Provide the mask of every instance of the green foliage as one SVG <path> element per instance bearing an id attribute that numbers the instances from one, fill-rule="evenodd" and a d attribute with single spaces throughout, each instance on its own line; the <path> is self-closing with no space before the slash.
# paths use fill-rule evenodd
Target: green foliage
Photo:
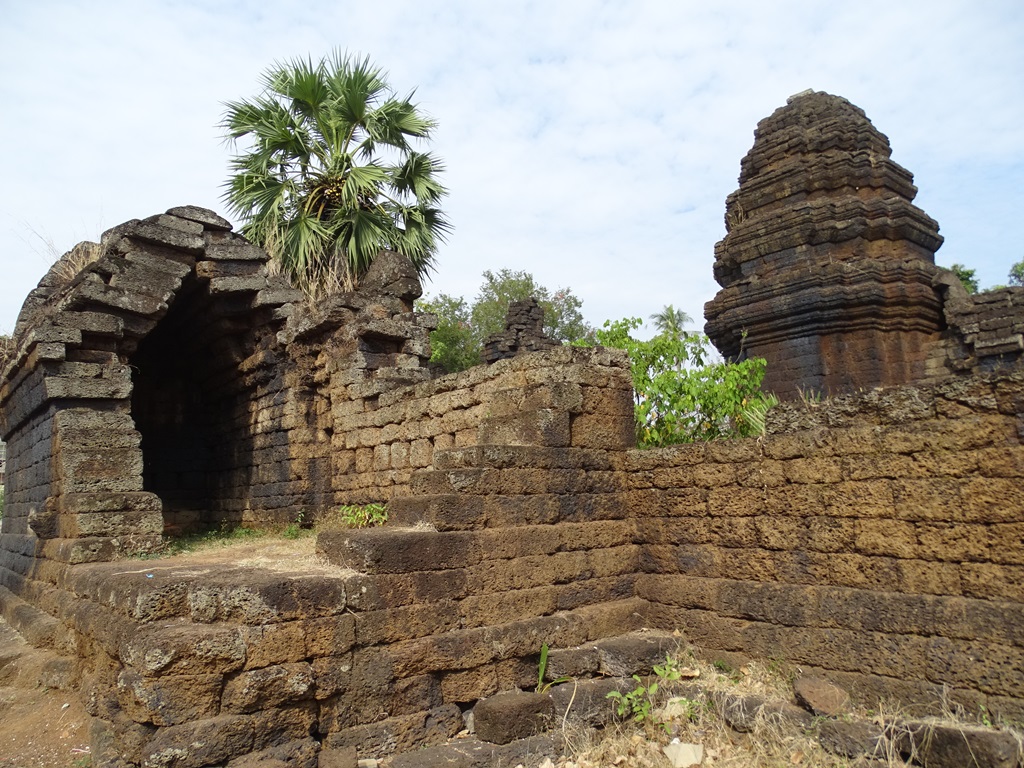
<path id="1" fill-rule="evenodd" d="M 968 294 L 974 294 L 978 292 L 979 286 L 976 274 L 976 270 L 970 269 L 960 263 L 955 263 L 949 269 L 956 275 L 963 285 Z"/>
<path id="2" fill-rule="evenodd" d="M 617 715 L 621 717 L 629 715 L 636 723 L 642 723 L 649 720 L 656 700 L 656 695 L 663 684 L 678 681 L 682 675 L 677 662 L 666 654 L 665 664 L 659 665 L 654 665 L 653 670 L 658 679 L 648 684 L 637 674 L 631 677 L 637 684 L 634 690 L 624 694 L 618 691 L 609 692 L 605 697 L 615 701 Z M 668 724 L 661 722 L 653 723 L 668 732 Z"/>
<path id="3" fill-rule="evenodd" d="M 561 288 L 552 293 L 545 287 L 536 283 L 532 275 L 526 272 L 503 269 L 495 273 L 488 270 L 483 273 L 484 281 L 472 307 L 471 315 L 473 325 L 482 339 L 504 330 L 506 317 L 510 301 L 535 297 L 544 311 L 544 332 L 558 342 L 567 343 L 580 339 L 593 337 L 594 329 L 584 321 L 581 311 L 582 301 L 567 288 Z"/>
<path id="4" fill-rule="evenodd" d="M 673 659 L 670 655 L 666 654 L 665 662 L 660 665 L 653 665 L 653 672 L 663 681 L 672 682 L 679 681 L 682 677 L 682 672 L 679 667 L 677 660 Z"/>
<path id="5" fill-rule="evenodd" d="M 435 298 L 428 297 L 417 302 L 417 310 L 437 314 L 439 327 L 431 333 L 432 362 L 439 364 L 448 372 L 462 371 L 479 363 L 482 344 L 487 337 L 504 330 L 509 301 L 535 297 L 545 312 L 545 333 L 557 341 L 570 344 L 582 339 L 588 344 L 593 344 L 594 330 L 583 318 L 581 313 L 582 301 L 566 287 L 552 292 L 540 284 L 528 272 L 503 269 L 496 273 L 485 271 L 480 291 L 472 305 L 468 306 L 466 300 L 441 293 Z"/>
<path id="6" fill-rule="evenodd" d="M 596 333 L 599 343 L 628 351 L 631 359 L 639 446 L 654 447 L 702 440 L 755 435 L 763 432 L 765 413 L 778 401 L 760 391 L 766 365 L 763 359 L 755 358 L 736 363 L 708 363 L 710 343 L 705 335 L 661 333 L 647 341 L 638 340 L 631 333 L 643 324 L 638 318 L 607 322 Z"/>
<path id="7" fill-rule="evenodd" d="M 538 681 L 536 691 L 539 693 L 545 693 L 553 686 L 569 681 L 572 678 L 566 677 L 560 677 L 552 681 L 545 682 L 545 677 L 547 669 L 549 649 L 548 643 L 543 643 L 541 648 L 538 666 Z"/>
<path id="8" fill-rule="evenodd" d="M 1024 286 L 1024 259 L 1012 265 L 1008 274 L 1008 278 L 1010 286 Z"/>
<path id="9" fill-rule="evenodd" d="M 386 505 L 382 504 L 373 503 L 364 505 L 347 505 L 339 508 L 340 520 L 344 525 L 354 528 L 362 528 L 380 526 L 387 522 L 388 517 Z"/>
<path id="10" fill-rule="evenodd" d="M 251 146 L 233 159 L 224 197 L 232 213 L 243 220 L 242 234 L 268 251 L 297 286 L 315 294 L 340 288 L 351 288 L 381 250 L 388 247 L 408 256 L 422 275 L 429 269 L 439 244 L 450 228 L 438 205 L 447 192 L 437 178 L 444 168 L 436 156 L 414 150 L 412 140 L 428 140 L 436 123 L 420 113 L 409 97 L 397 98 L 385 79 L 387 75 L 367 58 L 358 59 L 336 53 L 319 61 L 297 59 L 276 64 L 263 74 L 263 92 L 252 100 L 229 102 L 221 126 L 230 142 L 247 139 Z"/>
<path id="11" fill-rule="evenodd" d="M 688 333 L 683 329 L 686 324 L 693 322 L 692 318 L 684 311 L 675 309 L 672 304 L 665 306 L 661 312 L 651 315 L 650 318 L 654 323 L 659 333 L 663 333 L 673 337 L 679 337 Z"/>
<path id="12" fill-rule="evenodd" d="M 637 684 L 634 690 L 624 694 L 618 691 L 613 691 L 607 694 L 606 698 L 613 699 L 616 707 L 616 714 L 620 717 L 630 715 L 635 722 L 641 723 L 647 720 L 653 706 L 653 698 L 659 689 L 659 685 L 656 681 L 647 686 L 639 675 L 632 675 L 633 679 Z"/>
<path id="13" fill-rule="evenodd" d="M 293 522 L 288 524 L 282 533 L 282 536 L 287 539 L 298 539 L 308 531 L 303 526 L 305 515 L 304 511 L 300 510 Z"/>
<path id="14" fill-rule="evenodd" d="M 466 370 L 480 362 L 480 337 L 472 326 L 470 309 L 465 300 L 442 293 L 436 297 L 424 299 L 417 302 L 417 310 L 437 314 L 438 326 L 430 335 L 431 347 L 431 362 L 439 365 L 449 372 Z"/>

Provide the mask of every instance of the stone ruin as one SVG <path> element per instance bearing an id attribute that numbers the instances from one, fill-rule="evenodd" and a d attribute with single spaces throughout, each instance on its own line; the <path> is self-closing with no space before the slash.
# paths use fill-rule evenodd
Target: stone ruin
<path id="1" fill-rule="evenodd" d="M 806 93 L 762 123 L 730 206 L 730 228 L 715 257 L 723 290 L 708 307 L 708 329 L 727 354 L 759 353 L 800 386 L 851 391 L 822 404 L 793 402 L 770 411 L 767 436 L 637 451 L 628 360 L 620 350 L 556 346 L 436 379 L 427 364 L 433 317 L 413 311 L 421 286 L 403 257 L 383 253 L 358 289 L 311 307 L 268 269 L 266 257 L 213 212 L 186 206 L 105 232 L 95 261 L 69 281 L 46 278 L 26 302 L 0 383 L 0 437 L 8 443 L 6 511 L 0 531 L 0 612 L 28 641 L 54 653 L 48 680 L 78 690 L 91 716 L 94 766 L 355 765 L 356 758 L 395 755 L 394 767 L 451 738 L 475 711 L 478 734 L 499 742 L 523 734 L 504 728 L 494 693 L 536 687 L 540 647 L 550 645 L 549 676 L 573 676 L 572 690 L 552 688 L 552 701 L 590 717 L 617 676 L 647 671 L 681 633 L 712 659 L 776 658 L 835 681 L 864 703 L 892 697 L 923 713 L 944 701 L 1018 722 L 1024 719 L 1024 371 L 1020 363 L 1023 288 L 969 296 L 931 262 L 938 227 L 913 206 L 909 174 L 888 161 L 888 144 L 859 111 L 838 97 Z M 157 549 L 163 534 L 230 525 L 267 526 L 314 519 L 343 504 L 387 501 L 390 519 L 381 529 L 322 531 L 316 543 L 322 563 L 289 562 L 273 567 L 219 560 L 128 560 Z M 515 336 L 538 325 L 529 307 Z"/>
<path id="2" fill-rule="evenodd" d="M 757 126 L 754 145 L 742 160 L 739 189 L 727 197 L 725 238 L 716 245 L 714 274 L 722 289 L 706 307 L 707 333 L 726 357 L 762 356 L 770 361 L 764 387 L 787 399 L 801 392 L 832 394 L 879 386 L 939 380 L 955 370 L 989 370 L 1018 363 L 1023 352 L 1020 291 L 1009 289 L 969 297 L 954 274 L 934 265 L 934 253 L 942 243 L 937 223 L 912 203 L 917 191 L 910 173 L 890 159 L 889 140 L 870 123 L 863 111 L 840 97 L 808 91 L 795 96 Z"/>
<path id="3" fill-rule="evenodd" d="M 482 362 L 490 364 L 498 360 L 510 358 L 520 354 L 551 349 L 559 344 L 548 337 L 543 330 L 544 310 L 534 297 L 523 300 L 514 300 L 510 302 L 507 313 L 505 330 L 485 339 L 482 346 L 481 357 Z"/>

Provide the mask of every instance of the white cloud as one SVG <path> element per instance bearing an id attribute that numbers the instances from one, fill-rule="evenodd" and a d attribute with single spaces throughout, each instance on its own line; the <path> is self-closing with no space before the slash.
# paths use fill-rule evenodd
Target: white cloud
<path id="1" fill-rule="evenodd" d="M 975 265 L 983 285 L 1003 281 L 1009 265 L 1024 254 L 1007 246 L 1024 200 L 1023 12 L 1016 1 L 991 2 L 969 9 L 956 2 L 864 2 L 847 6 L 795 0 L 773 3 L 562 0 L 558 2 L 287 2 L 283 3 L 111 2 L 91 5 L 51 1 L 10 7 L 0 34 L 0 140 L 7 149 L 0 215 L 0 328 L 11 329 L 20 303 L 47 267 L 36 231 L 62 251 L 114 224 L 188 202 L 224 211 L 219 197 L 229 155 L 216 129 L 224 101 L 256 94 L 261 72 L 275 60 L 328 53 L 332 46 L 371 55 L 401 92 L 416 88 L 419 103 L 441 122 L 434 148 L 448 165 L 449 213 L 456 228 L 427 290 L 473 296 L 484 269 L 526 269 L 547 287 L 572 286 L 590 320 L 650 314 L 670 302 L 697 318 L 717 288 L 711 275 L 714 243 L 723 236 L 724 197 L 735 188 L 740 159 L 752 145 L 754 127 L 792 94 L 809 87 L 843 95 L 860 106 L 893 143 L 894 159 L 916 174 L 921 206 L 939 221 L 948 240 L 937 260 Z"/>

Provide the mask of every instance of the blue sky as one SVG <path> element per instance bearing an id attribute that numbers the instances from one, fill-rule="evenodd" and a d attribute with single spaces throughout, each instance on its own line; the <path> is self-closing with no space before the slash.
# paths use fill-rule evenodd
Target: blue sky
<path id="1" fill-rule="evenodd" d="M 1018 0 L 864 2 L 635 0 L 518 2 L 441 1 L 333 2 L 77 2 L 0 0 L 0 145 L 5 146 L 5 183 L 0 190 L 0 331 L 11 331 L 22 302 L 53 260 L 80 240 L 97 240 L 103 229 L 187 203 L 224 211 L 220 196 L 230 154 L 217 129 L 225 101 L 255 96 L 261 74 L 274 60 L 327 54 L 333 47 L 371 56 L 401 93 L 416 88 L 416 100 L 440 123 L 432 149 L 446 161 L 447 211 L 455 229 L 425 290 L 474 297 L 484 269 L 524 268 L 550 289 L 569 286 L 582 300 L 587 320 L 649 315 L 671 302 L 703 324 L 703 305 L 718 290 L 712 276 L 714 243 L 724 236 L 724 197 L 736 188 L 740 159 L 752 145 L 755 123 L 807 87 L 838 94 L 857 104 L 890 140 L 894 160 L 910 170 L 920 191 L 916 202 L 939 223 L 946 240 L 936 262 L 976 267 L 982 286 L 1004 282 L 1010 265 L 1024 257 L 1018 229 L 1024 207 L 1024 4 Z"/>

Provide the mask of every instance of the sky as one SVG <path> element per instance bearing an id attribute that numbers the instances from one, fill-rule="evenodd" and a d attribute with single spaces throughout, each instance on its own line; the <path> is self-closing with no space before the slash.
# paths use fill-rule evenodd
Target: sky
<path id="1" fill-rule="evenodd" d="M 893 147 L 893 160 L 914 173 L 918 205 L 938 221 L 945 241 L 935 261 L 975 268 L 982 287 L 1005 282 L 1010 265 L 1024 257 L 1019 229 L 1024 203 L 1024 3 L 1019 0 L 863 0 L 859 2 L 719 0 L 446 0 L 218 2 L 119 0 L 0 0 L 0 139 L 8 181 L 0 187 L 0 332 L 11 332 L 23 300 L 59 254 L 117 224 L 186 204 L 227 211 L 221 197 L 232 151 L 218 127 L 227 101 L 256 97 L 262 73 L 277 60 L 326 56 L 335 49 L 368 56 L 389 73 L 389 83 L 439 122 L 431 149 L 445 161 L 446 213 L 454 227 L 425 291 L 474 298 L 484 270 L 523 269 L 551 290 L 568 287 L 581 299 L 588 322 L 633 316 L 646 318 L 671 303 L 703 326 L 703 306 L 719 289 L 712 276 L 714 246 L 724 235 L 724 198 L 736 188 L 741 157 L 751 148 L 756 123 L 806 88 L 841 95 L 862 108 Z"/>

